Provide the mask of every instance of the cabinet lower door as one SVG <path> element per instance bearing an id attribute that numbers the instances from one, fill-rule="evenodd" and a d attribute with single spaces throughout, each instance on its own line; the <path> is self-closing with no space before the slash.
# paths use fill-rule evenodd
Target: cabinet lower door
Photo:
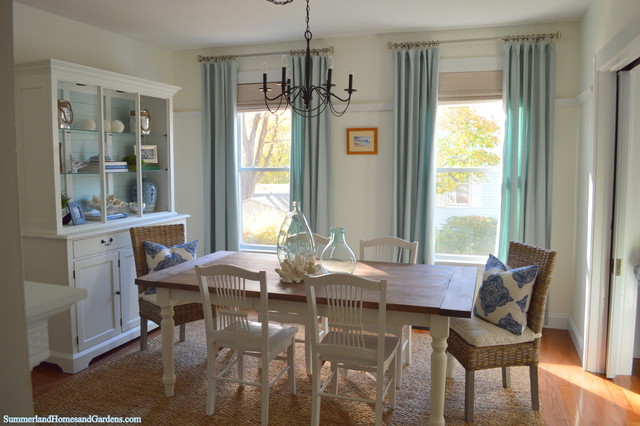
<path id="1" fill-rule="evenodd" d="M 135 261 L 133 249 L 120 251 L 120 279 L 121 301 L 122 332 L 126 331 L 140 324 L 138 296 L 138 288 L 135 284 L 136 272 Z"/>
<path id="2" fill-rule="evenodd" d="M 119 256 L 118 252 L 114 252 L 74 262 L 76 287 L 88 289 L 88 297 L 77 303 L 77 316 L 78 350 L 82 351 L 120 334 L 121 330 L 120 321 L 120 299 L 118 261 Z"/>

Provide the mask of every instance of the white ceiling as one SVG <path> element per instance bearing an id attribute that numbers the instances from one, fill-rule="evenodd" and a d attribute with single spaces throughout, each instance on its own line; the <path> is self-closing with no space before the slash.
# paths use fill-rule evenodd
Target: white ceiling
<path id="1" fill-rule="evenodd" d="M 305 27 L 305 0 L 296 0 L 286 5 L 277 5 L 264 0 L 15 0 L 20 3 L 170 50 L 179 50 L 297 40 L 302 40 Z M 447 29 L 578 21 L 593 0 L 311 0 L 310 27 L 315 39 L 372 34 Z"/>

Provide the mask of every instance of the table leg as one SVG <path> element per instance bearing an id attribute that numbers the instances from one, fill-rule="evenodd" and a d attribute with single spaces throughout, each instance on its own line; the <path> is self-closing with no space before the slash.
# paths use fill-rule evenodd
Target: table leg
<path id="1" fill-rule="evenodd" d="M 174 323 L 173 316 L 174 312 L 173 308 L 169 303 L 169 289 L 157 288 L 157 300 L 161 307 L 161 316 L 162 318 L 161 325 L 163 360 L 163 374 L 162 379 L 165 389 L 165 396 L 170 397 L 174 395 L 174 386 L 176 379 L 174 368 Z"/>
<path id="2" fill-rule="evenodd" d="M 444 404 L 446 381 L 447 356 L 445 351 L 447 346 L 447 338 L 449 334 L 449 317 L 437 315 L 431 315 L 431 321 L 430 332 L 432 339 L 431 374 L 431 413 L 429 421 L 429 425 L 445 425 L 444 414 Z"/>

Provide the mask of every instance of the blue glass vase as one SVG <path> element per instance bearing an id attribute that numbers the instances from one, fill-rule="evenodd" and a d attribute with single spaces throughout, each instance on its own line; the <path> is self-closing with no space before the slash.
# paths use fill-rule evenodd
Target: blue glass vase
<path id="1" fill-rule="evenodd" d="M 142 202 L 144 203 L 144 207 L 143 212 L 151 212 L 155 211 L 156 207 L 157 197 L 157 188 L 155 184 L 151 181 L 146 178 L 142 178 Z M 138 198 L 137 187 L 135 181 L 131 188 L 131 196 L 133 201 L 136 202 Z"/>
<path id="2" fill-rule="evenodd" d="M 353 273 L 357 264 L 355 255 L 353 251 L 346 242 L 344 228 L 338 227 L 330 227 L 330 241 L 321 254 L 320 259 L 320 264 L 324 270 L 330 273 Z"/>

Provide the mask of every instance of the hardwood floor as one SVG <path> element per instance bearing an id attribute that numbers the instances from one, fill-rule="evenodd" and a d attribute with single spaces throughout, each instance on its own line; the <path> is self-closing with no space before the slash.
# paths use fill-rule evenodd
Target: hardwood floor
<path id="1" fill-rule="evenodd" d="M 640 360 L 634 360 L 634 374 L 630 376 L 621 376 L 613 380 L 606 379 L 603 375 L 586 372 L 581 368 L 578 355 L 566 330 L 544 329 L 541 348 L 541 362 L 539 366 L 539 383 L 541 407 L 545 423 L 549 425 L 610 425 L 617 424 L 621 425 L 640 424 Z M 75 377 L 85 374 L 100 365 L 139 345 L 139 341 L 135 340 L 95 359 L 87 369 L 75 375 L 63 373 L 56 365 L 44 363 L 34 368 L 31 374 L 34 399 L 39 396 Z M 150 336 L 156 335 L 160 330 L 154 330 Z"/>

